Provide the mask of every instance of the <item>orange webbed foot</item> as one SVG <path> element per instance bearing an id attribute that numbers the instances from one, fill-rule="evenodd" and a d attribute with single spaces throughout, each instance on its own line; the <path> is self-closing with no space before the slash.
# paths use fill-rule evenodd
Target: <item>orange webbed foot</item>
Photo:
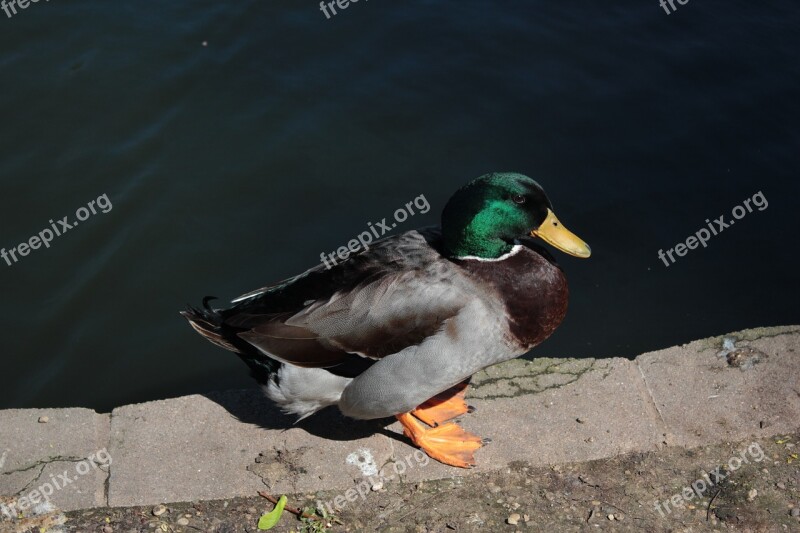
<path id="1" fill-rule="evenodd" d="M 455 423 L 448 423 L 431 428 L 425 426 L 409 413 L 396 416 L 404 428 L 404 434 L 432 458 L 444 464 L 462 468 L 469 468 L 476 465 L 474 452 L 483 446 L 484 440 L 477 436 L 466 431 Z"/>
<path id="2" fill-rule="evenodd" d="M 474 452 L 489 441 L 466 431 L 454 422 L 448 422 L 456 417 L 475 410 L 466 404 L 465 399 L 467 383 L 462 383 L 422 403 L 416 410 L 396 416 L 404 428 L 404 434 L 432 458 L 447 465 L 463 468 L 475 466 Z M 432 427 L 426 427 L 421 421 Z"/>

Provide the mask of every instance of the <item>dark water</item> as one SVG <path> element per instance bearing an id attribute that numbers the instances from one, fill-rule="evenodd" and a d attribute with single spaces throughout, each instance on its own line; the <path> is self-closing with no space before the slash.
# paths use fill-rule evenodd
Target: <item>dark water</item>
<path id="1" fill-rule="evenodd" d="M 85 406 L 106 410 L 124 403 L 251 385 L 241 362 L 199 338 L 176 312 L 208 293 L 227 298 L 300 271 L 421 193 L 433 208 L 404 222 L 398 230 L 435 223 L 448 195 L 466 181 L 492 170 L 514 170 L 531 175 L 547 189 L 561 221 L 591 244 L 595 255 L 587 262 L 558 255 L 570 279 L 572 299 L 567 321 L 533 356 L 625 356 L 747 327 L 799 323 L 797 262 L 800 143 L 800 9 L 795 1 L 692 1 L 667 16 L 657 2 L 361 1 L 327 21 L 314 0 L 156 2 L 40 1 L 9 19 L 0 11 L 0 247 L 12 248 L 94 200 L 97 214 L 10 266 L 0 259 L 0 407 Z M 768 203 L 667 268 L 657 257 L 657 250 L 671 248 L 761 190 Z M 113 207 L 106 214 L 97 208 L 104 193 Z"/>

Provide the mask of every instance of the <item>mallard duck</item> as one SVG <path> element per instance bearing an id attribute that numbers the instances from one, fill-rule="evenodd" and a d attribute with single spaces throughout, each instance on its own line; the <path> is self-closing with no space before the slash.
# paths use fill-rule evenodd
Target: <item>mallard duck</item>
<path id="1" fill-rule="evenodd" d="M 493 173 L 479 177 L 458 190 L 445 205 L 440 226 L 409 231 L 379 241 L 331 268 L 320 265 L 292 278 L 236 298 L 228 308 L 214 309 L 206 298 L 201 309 L 189 307 L 183 314 L 198 333 L 217 345 L 237 354 L 248 366 L 268 397 L 288 412 L 304 418 L 329 405 L 337 405 L 344 415 L 358 419 L 398 418 L 407 437 L 438 462 L 465 468 L 475 465 L 474 453 L 486 442 L 458 426 L 452 419 L 471 411 L 464 398 L 469 378 L 480 369 L 520 356 L 549 337 L 565 317 L 569 292 L 564 274 L 550 254 L 536 243 L 537 238 L 575 257 L 590 257 L 590 247 L 560 223 L 543 188 L 534 180 L 518 173 Z"/>

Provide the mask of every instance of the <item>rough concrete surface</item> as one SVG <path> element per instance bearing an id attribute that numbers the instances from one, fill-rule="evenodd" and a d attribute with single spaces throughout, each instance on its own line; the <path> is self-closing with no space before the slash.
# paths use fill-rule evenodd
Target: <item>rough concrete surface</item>
<path id="1" fill-rule="evenodd" d="M 79 409 L 0 411 L 0 455 L 9 448 L 5 465 L 0 466 L 0 494 L 22 496 L 41 480 L 106 446 L 113 460 L 109 478 L 101 468 L 59 491 L 51 499 L 65 511 L 106 505 L 127 506 L 251 496 L 260 489 L 283 493 L 346 489 L 395 461 L 406 461 L 404 480 L 417 481 L 494 472 L 521 461 L 534 466 L 608 458 L 627 453 L 656 451 L 667 445 L 689 447 L 793 432 L 800 426 L 800 364 L 796 355 L 800 344 L 800 327 L 751 329 L 731 335 L 724 350 L 721 336 L 642 355 L 636 359 L 568 359 L 514 360 L 477 374 L 467 398 L 478 410 L 461 418 L 464 428 L 494 441 L 477 453 L 478 468 L 466 472 L 431 462 L 423 467 L 394 420 L 360 422 L 344 418 L 331 408 L 298 423 L 278 412 L 256 389 L 165 400 L 117 408 L 110 416 Z M 47 424 L 38 423 L 39 416 L 50 416 Z"/>
<path id="2" fill-rule="evenodd" d="M 616 358 L 604 360 L 572 360 L 516 361 L 493 368 L 477 377 L 476 392 L 487 399 L 468 398 L 469 403 L 477 408 L 476 412 L 463 418 L 464 428 L 485 438 L 492 438 L 492 443 L 477 452 L 478 471 L 495 470 L 517 460 L 542 465 L 607 457 L 636 450 L 654 450 L 660 441 L 656 419 L 648 413 L 648 401 L 635 385 L 639 379 L 632 362 Z M 407 474 L 407 479 L 414 481 L 454 476 L 462 473 L 457 470 L 435 462 L 424 469 L 412 469 Z M 403 455 L 413 450 L 408 444 L 399 444 Z M 529 393 L 527 386 L 536 387 L 540 392 Z M 391 429 L 401 432 L 400 424 L 394 424 Z"/>
<path id="3" fill-rule="evenodd" d="M 736 340 L 734 352 L 729 354 L 722 350 L 722 342 L 715 340 L 696 341 L 686 345 L 641 355 L 636 360 L 661 418 L 668 429 L 667 439 L 669 443 L 688 447 L 726 440 L 736 440 L 752 435 L 765 436 L 795 430 L 800 422 L 800 343 L 797 328 L 770 328 L 762 331 L 750 330 L 728 336 Z M 736 367 L 728 363 L 728 355 L 732 355 L 732 363 L 736 364 L 737 351 L 745 356 L 742 366 Z"/>
<path id="4" fill-rule="evenodd" d="M 336 488 L 350 484 L 355 476 L 361 475 L 358 466 L 345 463 L 346 456 L 364 447 L 376 460 L 385 461 L 391 452 L 387 440 L 377 436 L 366 438 L 375 428 L 352 440 L 337 440 L 336 429 L 329 424 L 314 429 L 324 431 L 320 437 L 300 427 L 293 427 L 291 419 L 282 415 L 269 405 L 258 389 L 202 396 L 193 396 L 122 407 L 113 411 L 109 451 L 114 459 L 110 483 L 109 500 L 110 505 L 142 505 L 167 501 L 222 498 L 240 495 L 251 495 L 258 490 L 294 491 L 311 490 L 322 484 Z M 349 422 L 338 416 L 339 434 L 346 435 Z"/>
<path id="5" fill-rule="evenodd" d="M 4 456 L 5 460 L 0 468 L 0 495 L 32 496 L 35 501 L 42 485 L 49 483 L 53 490 L 50 500 L 61 509 L 70 510 L 106 505 L 105 485 L 108 475 L 107 468 L 92 468 L 86 473 L 84 465 L 77 465 L 107 446 L 109 429 L 109 415 L 100 415 L 88 409 L 32 409 L 0 411 L 0 457 Z"/>

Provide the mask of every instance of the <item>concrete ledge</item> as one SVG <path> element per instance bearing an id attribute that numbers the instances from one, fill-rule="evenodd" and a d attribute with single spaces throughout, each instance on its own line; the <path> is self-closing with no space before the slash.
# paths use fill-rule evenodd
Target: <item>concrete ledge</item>
<path id="1" fill-rule="evenodd" d="M 75 481 L 53 493 L 52 503 L 65 510 L 105 506 L 128 506 L 249 496 L 266 487 L 274 493 L 348 489 L 393 461 L 405 461 L 402 478 L 413 481 L 464 475 L 465 471 L 413 460 L 414 451 L 393 421 L 360 422 L 344 418 L 332 408 L 294 425 L 254 389 L 180 398 L 121 407 L 108 416 L 81 409 L 0 411 L 0 456 L 8 449 L 0 474 L 0 495 L 25 496 L 42 483 L 68 470 Z M 668 444 L 689 447 L 725 441 L 792 432 L 800 427 L 800 326 L 749 330 L 730 335 L 733 345 L 724 350 L 721 336 L 642 355 L 635 359 L 566 359 L 514 360 L 475 375 L 469 401 L 478 411 L 463 418 L 464 427 L 494 442 L 478 452 L 479 471 L 497 470 L 517 460 L 543 464 L 593 460 L 631 452 L 653 450 Z M 76 464 L 105 447 L 112 458 L 109 475 L 103 466 L 79 477 L 74 471 Z M 49 417 L 47 424 L 37 421 L 43 416 Z"/>
<path id="2" fill-rule="evenodd" d="M 475 414 L 464 418 L 463 427 L 481 436 L 492 438 L 492 443 L 479 451 L 477 472 L 502 468 L 515 461 L 529 462 L 534 466 L 611 457 L 623 453 L 656 449 L 662 439 L 658 422 L 650 410 L 649 401 L 636 385 L 641 379 L 633 363 L 625 359 L 614 358 L 605 360 L 539 360 L 532 362 L 517 360 L 493 368 L 476 376 L 475 394 L 486 398 L 469 398 L 469 403 L 477 407 Z M 423 470 L 411 469 L 406 478 L 414 481 L 464 475 L 462 471 L 432 462 Z M 413 449 L 409 446 L 400 444 L 404 454 Z M 394 424 L 391 429 L 401 433 L 400 424 Z"/>
<path id="3" fill-rule="evenodd" d="M 733 351 L 722 350 L 722 340 L 718 338 L 698 341 L 682 346 L 638 356 L 636 362 L 660 417 L 667 429 L 667 444 L 689 447 L 698 446 L 708 443 L 737 440 L 752 436 L 767 436 L 795 430 L 800 422 L 800 328 L 766 328 L 757 330 L 748 330 L 727 336 L 736 343 Z"/>
<path id="4" fill-rule="evenodd" d="M 347 431 L 358 423 L 330 413 L 318 420 L 293 428 L 291 419 L 278 412 L 258 390 L 243 390 L 205 396 L 192 396 L 123 407 L 113 411 L 109 452 L 114 459 L 108 500 L 111 506 L 132 506 L 163 502 L 226 498 L 234 496 L 251 496 L 266 486 L 277 492 L 297 492 L 316 489 L 320 486 L 347 489 L 361 472 L 356 465 L 347 465 L 343 458 L 361 448 L 368 448 L 374 461 L 386 462 L 392 453 L 389 440 L 378 436 L 368 437 L 380 426 L 368 425 L 366 430 Z"/>
<path id="5" fill-rule="evenodd" d="M 32 497 L 34 505 L 42 490 L 49 493 L 48 484 L 52 489 L 51 502 L 65 511 L 107 505 L 105 484 L 108 477 L 108 467 L 97 468 L 83 461 L 108 446 L 110 415 L 101 415 L 86 409 L 37 409 L 32 410 L 12 410 L 0 411 L 0 456 L 5 455 L 5 460 L 0 470 L 0 495 Z"/>

